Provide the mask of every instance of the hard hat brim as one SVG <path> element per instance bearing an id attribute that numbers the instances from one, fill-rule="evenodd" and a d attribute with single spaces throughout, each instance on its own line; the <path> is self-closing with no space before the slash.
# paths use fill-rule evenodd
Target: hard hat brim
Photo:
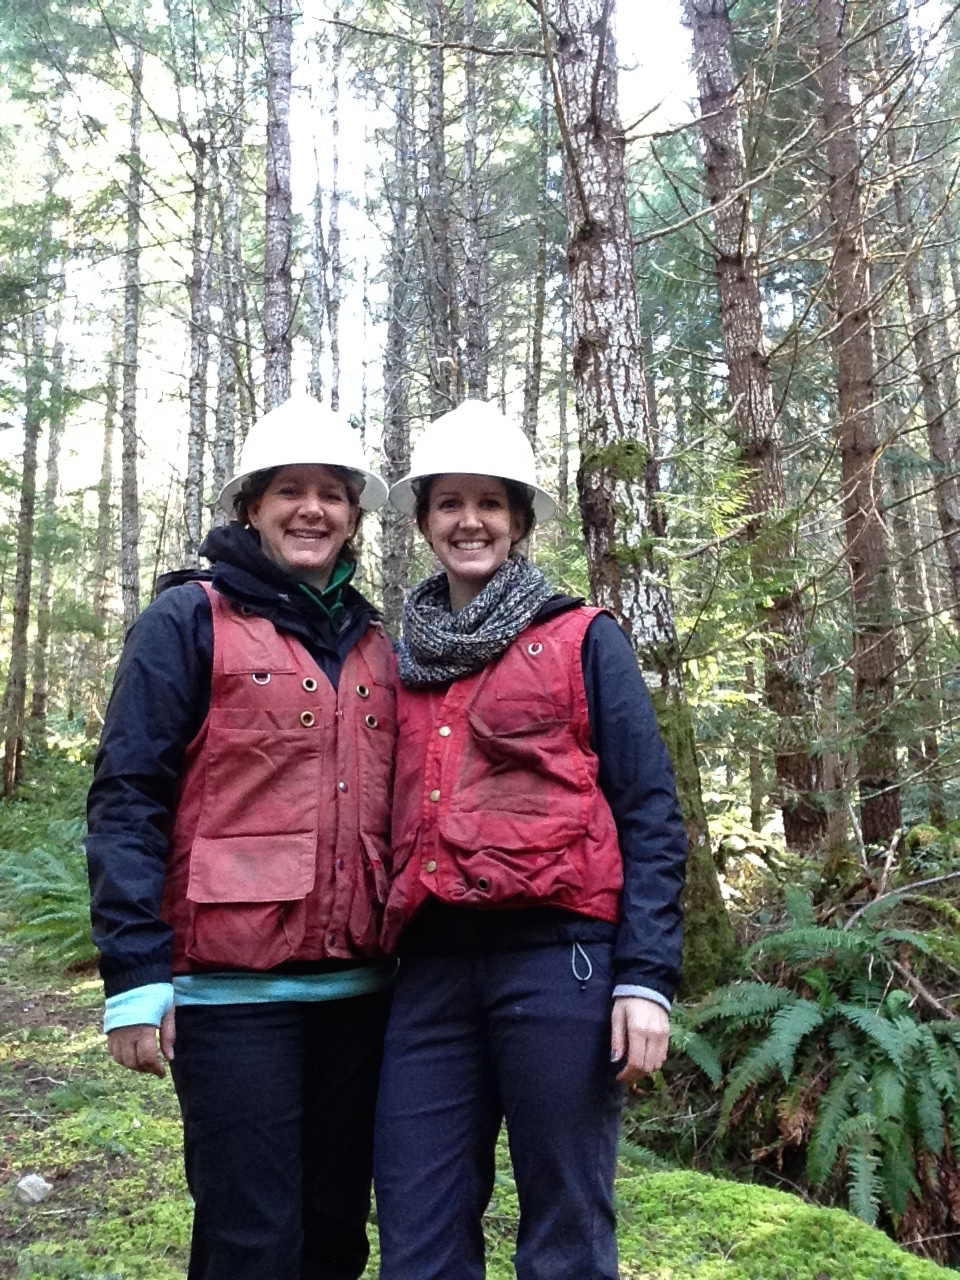
<path id="1" fill-rule="evenodd" d="M 231 518 L 235 518 L 234 501 L 244 482 L 259 471 L 269 469 L 279 469 L 284 466 L 313 465 L 335 467 L 352 472 L 363 479 L 364 483 L 359 498 L 359 507 L 366 512 L 372 512 L 383 506 L 388 496 L 388 487 L 381 477 L 370 471 L 354 466 L 345 467 L 335 463 L 320 463 L 310 459 L 304 462 L 298 461 L 281 462 L 270 468 L 260 468 L 236 474 L 223 488 L 218 499 L 221 509 Z"/>
<path id="2" fill-rule="evenodd" d="M 411 473 L 395 483 L 389 490 L 389 502 L 396 509 L 407 516 L 414 516 L 416 508 L 416 500 L 415 484 L 429 474 L 438 474 L 433 472 L 421 474 Z M 557 513 L 557 502 L 544 488 L 526 481 L 511 480 L 511 483 L 519 484 L 529 492 L 532 500 L 536 523 L 541 524 L 549 520 Z M 450 474 L 490 475 L 492 478 L 503 479 L 485 471 L 481 472 L 466 467 L 454 472 L 440 473 Z"/>

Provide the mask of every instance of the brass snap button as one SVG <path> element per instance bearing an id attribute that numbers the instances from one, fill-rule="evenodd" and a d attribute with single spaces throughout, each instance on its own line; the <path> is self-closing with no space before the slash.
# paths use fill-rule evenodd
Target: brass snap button
<path id="1" fill-rule="evenodd" d="M 452 729 L 448 726 L 445 725 L 439 728 L 438 732 L 441 737 L 448 737 L 452 734 Z"/>
<path id="2" fill-rule="evenodd" d="M 438 802 L 440 798 L 441 793 L 439 789 L 433 789 L 429 795 L 429 799 L 433 802 Z"/>
<path id="3" fill-rule="evenodd" d="M 252 673 L 252 680 L 259 685 L 265 685 L 269 684 L 271 677 L 271 673 Z"/>
<path id="4" fill-rule="evenodd" d="M 300 720 L 305 727 L 312 727 L 315 722 L 315 716 L 313 712 L 309 711 L 305 711 L 301 713 Z"/>
<path id="5" fill-rule="evenodd" d="M 372 714 L 370 714 L 365 717 L 365 723 L 370 729 L 374 729 L 378 727 L 378 720 L 376 716 Z"/>
<path id="6" fill-rule="evenodd" d="M 309 692 L 313 692 L 317 690 L 318 685 L 316 680 L 311 677 L 307 677 L 302 680 L 302 685 L 305 690 Z"/>
<path id="7" fill-rule="evenodd" d="M 425 863 L 425 870 L 429 873 L 434 873 L 437 869 L 437 862 L 431 859 Z"/>
<path id="8" fill-rule="evenodd" d="M 490 882 L 488 878 L 484 877 L 480 877 L 477 882 L 479 890 L 486 892 L 490 887 Z"/>
<path id="9" fill-rule="evenodd" d="M 365 685 L 361 684 L 357 686 L 356 692 L 360 697 L 365 699 L 370 696 L 370 689 Z"/>
<path id="10" fill-rule="evenodd" d="M 338 788 L 342 793 L 346 793 L 348 790 L 348 785 L 346 781 L 340 781 L 338 784 Z"/>

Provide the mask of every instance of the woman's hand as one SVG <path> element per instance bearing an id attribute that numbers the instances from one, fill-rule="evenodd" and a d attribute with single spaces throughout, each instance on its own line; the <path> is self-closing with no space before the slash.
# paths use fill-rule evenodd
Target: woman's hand
<path id="1" fill-rule="evenodd" d="M 626 996 L 616 998 L 613 1003 L 611 1049 L 611 1061 L 623 1061 L 624 1065 L 616 1077 L 618 1081 L 631 1084 L 645 1074 L 649 1074 L 661 1067 L 666 1058 L 669 1044 L 669 1016 L 666 1010 L 656 1002 L 641 997 Z"/>
<path id="2" fill-rule="evenodd" d="M 107 1034 L 108 1051 L 117 1063 L 134 1071 L 150 1073 L 162 1078 L 166 1075 L 166 1068 L 160 1059 L 158 1048 L 168 1063 L 174 1059 L 175 1025 L 175 1013 L 172 1007 L 164 1016 L 159 1029 L 149 1024 L 140 1024 L 116 1028 Z"/>

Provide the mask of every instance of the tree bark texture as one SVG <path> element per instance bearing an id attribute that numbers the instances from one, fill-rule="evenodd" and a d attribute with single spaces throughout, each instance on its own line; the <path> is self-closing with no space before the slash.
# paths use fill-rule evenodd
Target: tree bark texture
<path id="1" fill-rule="evenodd" d="M 190 282 L 190 358 L 187 468 L 184 487 L 185 541 L 185 563 L 193 568 L 200 565 L 199 551 L 203 530 L 204 462 L 206 446 L 207 391 L 210 337 L 210 288 L 212 243 L 208 212 L 212 205 L 206 183 L 208 169 L 206 139 L 198 136 L 191 141 L 194 153 L 194 189 L 192 249 L 192 272 Z"/>
<path id="2" fill-rule="evenodd" d="M 538 206 L 533 291 L 533 303 L 530 324 L 530 352 L 524 387 L 523 428 L 531 444 L 535 444 L 537 436 L 543 360 L 543 333 L 546 303 L 549 165 L 551 112 L 549 67 L 544 59 L 541 69 L 540 104 L 538 135 L 539 147 L 538 180 Z"/>
<path id="3" fill-rule="evenodd" d="M 32 568 L 36 507 L 36 488 L 38 445 L 44 415 L 42 391 L 46 370 L 45 350 L 46 312 L 41 298 L 25 331 L 25 397 L 24 446 L 16 545 L 16 564 L 9 669 L 4 701 L 4 738 L 3 793 L 8 796 L 15 792 L 21 778 L 24 738 Z"/>
<path id="4" fill-rule="evenodd" d="M 267 48 L 267 112 L 264 304 L 263 317 L 265 356 L 264 383 L 265 410 L 269 411 L 289 398 L 291 386 L 292 332 L 292 238 L 290 111 L 292 71 L 293 9 L 292 0 L 269 0 Z"/>
<path id="5" fill-rule="evenodd" d="M 339 144 L 340 74 L 343 46 L 342 28 L 336 27 L 331 55 L 331 142 L 332 152 L 331 156 L 332 176 L 329 224 L 327 242 L 330 272 L 327 299 L 331 365 L 330 394 L 330 408 L 339 411 L 340 360 L 339 319 L 343 285 L 341 251 L 339 165 Z"/>
<path id="6" fill-rule="evenodd" d="M 850 95 L 849 70 L 842 41 L 844 11 L 839 0 L 818 0 L 819 53 L 828 183 L 825 199 L 833 237 L 833 283 L 835 292 L 840 445 L 846 551 L 853 596 L 855 707 L 860 735 L 858 779 L 862 838 L 866 844 L 890 842 L 902 819 L 895 735 L 890 724 L 898 656 L 892 617 L 892 597 L 875 417 L 874 376 L 870 305 L 870 285 L 860 187 L 858 133 Z"/>
<path id="7" fill-rule="evenodd" d="M 394 188 L 391 194 L 392 219 L 389 268 L 387 330 L 383 369 L 383 476 L 388 485 L 396 482 L 409 470 L 410 434 L 408 391 L 408 333 L 412 321 L 410 275 L 411 252 L 408 210 L 410 203 L 410 179 L 408 161 L 410 142 L 409 118 L 410 114 L 408 67 L 404 50 L 397 56 L 395 97 Z M 381 510 L 382 597 L 385 626 L 395 635 L 399 635 L 404 593 L 408 583 L 413 544 L 412 521 L 387 503 Z"/>
<path id="8" fill-rule="evenodd" d="M 457 342 L 458 314 L 452 256 L 449 195 L 445 143 L 444 67 L 443 44 L 445 37 L 445 0 L 427 0 L 430 45 L 429 60 L 428 128 L 426 141 L 428 189 L 423 202 L 424 219 L 422 234 L 429 336 L 430 390 L 431 413 L 435 417 L 455 407 L 458 400 L 459 367 Z"/>
<path id="9" fill-rule="evenodd" d="M 126 244 L 124 262 L 123 360 L 121 406 L 122 456 L 121 465 L 121 584 L 125 627 L 132 626 L 140 612 L 140 570 L 139 553 L 140 521 L 137 467 L 138 446 L 137 427 L 137 386 L 140 312 L 141 303 L 140 244 L 142 184 L 141 134 L 143 49 L 139 44 L 135 49 L 131 75 L 132 91 L 126 208 Z"/>
<path id="10" fill-rule="evenodd" d="M 463 40 L 467 48 L 464 54 L 465 97 L 464 102 L 463 196 L 464 206 L 463 231 L 464 326 L 463 377 L 466 393 L 470 398 L 486 400 L 488 393 L 489 340 L 487 323 L 488 309 L 485 296 L 488 271 L 488 252 L 481 228 L 482 200 L 478 167 L 478 104 L 476 54 L 471 47 L 475 39 L 476 9 L 475 0 L 463 0 Z"/>
<path id="11" fill-rule="evenodd" d="M 786 523 L 786 499 L 780 438 L 770 371 L 764 345 L 759 275 L 749 199 L 745 153 L 732 60 L 732 31 L 726 0 L 685 0 L 686 18 L 692 30 L 697 69 L 707 189 L 713 210 L 713 246 L 733 420 L 749 492 L 751 564 L 757 595 L 772 602 L 758 607 L 766 703 L 776 719 L 777 733 L 774 749 L 778 794 L 787 846 L 798 851 L 817 846 L 826 832 L 826 815 L 817 802 L 818 764 L 809 747 L 816 733 L 806 623 L 802 599 L 789 567 L 793 559 L 792 532 Z"/>
<path id="12" fill-rule="evenodd" d="M 103 722 L 102 711 L 105 704 L 105 686 L 104 675 L 107 659 L 106 641 L 111 570 L 115 556 L 112 495 L 113 483 L 113 449 L 118 397 L 118 373 L 122 359 L 122 322 L 119 310 L 114 316 L 113 341 L 109 356 L 106 380 L 100 479 L 97 488 L 97 518 L 95 542 L 93 610 L 96 632 L 93 654 L 93 673 L 87 718 L 86 731 L 89 737 L 98 736 Z"/>
<path id="13" fill-rule="evenodd" d="M 36 605 L 36 631 L 33 650 L 33 671 L 31 701 L 31 734 L 42 740 L 45 733 L 49 690 L 48 664 L 53 602 L 54 541 L 57 517 L 57 498 L 59 490 L 59 457 L 65 418 L 64 346 L 59 326 L 51 355 L 48 403 L 49 409 L 46 469 L 41 515 L 42 547 Z"/>
<path id="14" fill-rule="evenodd" d="M 656 486 L 656 466 L 646 436 L 639 314 L 627 198 L 623 133 L 618 116 L 616 55 L 611 28 L 613 0 L 539 0 L 544 42 L 551 59 L 557 110 L 564 145 L 569 269 L 571 282 L 573 367 L 582 459 L 577 479 L 592 591 L 597 603 L 610 609 L 631 635 L 646 681 L 657 704 L 663 735 L 673 759 L 690 842 L 687 884 L 684 983 L 690 993 L 709 989 L 729 967 L 735 946 L 711 853 L 694 740 L 692 716 L 685 694 L 669 586 L 655 550 L 662 528 L 650 522 L 647 499 Z"/>

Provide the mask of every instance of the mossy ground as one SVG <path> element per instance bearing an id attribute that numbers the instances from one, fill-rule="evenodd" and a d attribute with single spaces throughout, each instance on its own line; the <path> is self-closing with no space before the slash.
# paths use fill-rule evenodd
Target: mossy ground
<path id="1" fill-rule="evenodd" d="M 183 1280 L 188 1247 L 190 1208 L 181 1168 L 178 1109 L 170 1082 L 125 1073 L 107 1059 L 99 1029 L 100 985 L 90 977 L 68 979 L 27 966 L 7 949 L 0 957 L 0 1276 L 25 1280 L 51 1276 L 67 1280 Z M 841 1211 L 817 1209 L 780 1192 L 717 1180 L 690 1172 L 624 1171 L 617 1185 L 623 1280 L 923 1280 L 945 1275 L 944 1269 L 905 1254 L 884 1236 Z M 515 1188 L 503 1161 L 487 1223 L 490 1280 L 510 1279 L 517 1210 Z M 18 1180 L 28 1172 L 38 1172 L 54 1185 L 49 1198 L 36 1207 L 21 1206 L 13 1191 Z M 367 1271 L 368 1280 L 376 1275 L 376 1256 Z"/>

